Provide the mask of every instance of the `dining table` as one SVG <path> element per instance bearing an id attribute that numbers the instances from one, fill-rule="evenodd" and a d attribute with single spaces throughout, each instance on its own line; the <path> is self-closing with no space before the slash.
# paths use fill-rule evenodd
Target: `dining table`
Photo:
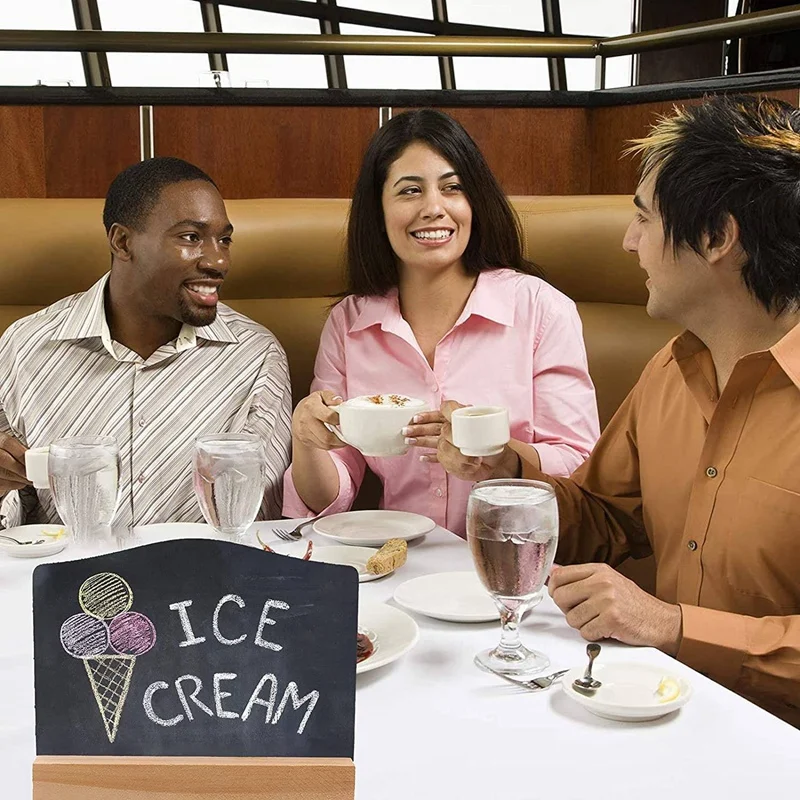
<path id="1" fill-rule="evenodd" d="M 623 662 L 652 665 L 691 683 L 691 698 L 681 709 L 653 721 L 621 722 L 595 716 L 568 696 L 557 682 L 545 691 L 531 692 L 474 666 L 474 654 L 499 642 L 499 622 L 449 622 L 413 614 L 420 629 L 417 643 L 393 663 L 357 675 L 355 732 L 356 800 L 400 800 L 436 798 L 467 800 L 603 799 L 691 800 L 698 798 L 790 797 L 800 788 L 800 731 L 656 649 L 603 642 L 600 659 L 606 663 Z M 73 559 L 78 552 L 72 546 L 46 559 L 20 559 L 0 552 L 0 748 L 0 798 L 22 800 L 32 795 L 31 765 L 35 756 L 32 609 L 32 569 L 41 562 Z M 428 574 L 474 570 L 469 548 L 464 540 L 439 526 L 409 544 L 406 563 L 389 575 L 359 585 L 360 602 L 395 605 L 394 591 L 407 580 Z M 552 670 L 585 666 L 587 644 L 546 594 L 540 603 L 520 623 L 522 642 L 549 655 Z M 292 521 L 273 521 L 254 525 L 263 541 L 275 540 L 275 529 L 292 527 Z M 308 527 L 302 537 L 318 548 L 330 543 Z M 147 542 L 148 527 L 133 531 L 132 544 Z"/>

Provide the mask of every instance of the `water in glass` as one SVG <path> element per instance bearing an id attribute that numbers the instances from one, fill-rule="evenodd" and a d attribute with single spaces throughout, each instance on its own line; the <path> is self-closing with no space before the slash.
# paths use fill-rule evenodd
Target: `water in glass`
<path id="1" fill-rule="evenodd" d="M 554 490 L 546 483 L 523 480 L 495 480 L 476 484 L 470 494 L 467 516 L 468 541 L 479 578 L 498 606 L 501 613 L 502 632 L 499 647 L 477 654 L 476 663 L 507 674 L 536 673 L 550 665 L 547 657 L 522 645 L 518 630 L 521 615 L 537 599 L 551 568 L 558 543 L 558 511 Z"/>
<path id="2" fill-rule="evenodd" d="M 78 436 L 57 440 L 50 445 L 48 460 L 49 482 L 55 504 L 63 522 L 69 527 L 74 542 L 79 545 L 86 545 L 107 532 L 115 513 L 118 501 L 119 473 L 119 455 L 117 445 L 113 437 Z"/>
<path id="3" fill-rule="evenodd" d="M 262 501 L 265 485 L 264 469 L 265 459 L 263 444 L 258 436 L 247 434 L 221 434 L 201 437 L 195 443 L 193 480 L 195 493 L 205 520 L 220 533 L 233 538 L 240 538 L 255 520 Z"/>

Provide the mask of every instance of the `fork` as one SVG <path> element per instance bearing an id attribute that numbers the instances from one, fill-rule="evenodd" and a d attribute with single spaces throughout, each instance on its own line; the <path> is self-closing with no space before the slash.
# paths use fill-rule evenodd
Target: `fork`
<path id="1" fill-rule="evenodd" d="M 553 682 L 560 678 L 570 670 L 565 669 L 555 672 L 549 675 L 527 680 L 517 680 L 509 676 L 491 669 L 489 671 L 513 684 L 531 691 L 539 691 L 547 689 L 551 686 Z"/>
<path id="2" fill-rule="evenodd" d="M 284 541 L 291 542 L 298 541 L 302 536 L 301 532 L 303 528 L 321 518 L 321 515 L 313 518 L 303 520 L 300 524 L 291 529 L 285 529 L 277 528 L 273 529 L 273 533 L 280 539 Z"/>

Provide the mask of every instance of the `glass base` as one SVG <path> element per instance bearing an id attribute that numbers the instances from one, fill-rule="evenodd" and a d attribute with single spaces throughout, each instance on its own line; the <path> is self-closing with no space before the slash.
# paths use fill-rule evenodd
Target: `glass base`
<path id="1" fill-rule="evenodd" d="M 513 676 L 534 675 L 542 672 L 548 668 L 550 664 L 549 658 L 541 652 L 530 650 L 523 645 L 510 652 L 497 648 L 484 650 L 475 655 L 474 662 L 478 667 L 487 671 Z"/>

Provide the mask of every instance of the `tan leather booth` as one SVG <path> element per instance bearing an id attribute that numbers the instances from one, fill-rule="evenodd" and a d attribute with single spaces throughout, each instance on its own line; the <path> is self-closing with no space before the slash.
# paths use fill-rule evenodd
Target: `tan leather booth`
<path id="1" fill-rule="evenodd" d="M 604 426 L 635 382 L 648 358 L 676 332 L 674 326 L 647 318 L 644 306 L 647 297 L 643 275 L 635 257 L 621 250 L 622 237 L 634 211 L 630 196 L 602 196 L 513 197 L 523 228 L 525 254 L 544 269 L 547 280 L 576 301 L 583 321 L 591 373 L 596 385 L 601 421 Z M 319 334 L 334 295 L 344 289 L 343 248 L 348 201 L 336 199 L 259 199 L 227 201 L 227 209 L 235 228 L 232 268 L 221 294 L 225 302 L 270 328 L 283 344 L 289 357 L 295 401 L 306 395 L 310 383 Z M 0 199 L 0 235 L 2 239 L 0 332 L 14 320 L 70 294 L 86 289 L 109 268 L 110 258 L 101 218 L 103 201 L 99 199 Z"/>

